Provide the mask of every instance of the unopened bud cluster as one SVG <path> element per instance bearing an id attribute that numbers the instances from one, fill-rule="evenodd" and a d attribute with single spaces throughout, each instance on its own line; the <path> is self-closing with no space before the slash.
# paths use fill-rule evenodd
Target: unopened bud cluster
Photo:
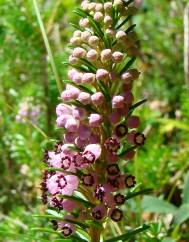
<path id="1" fill-rule="evenodd" d="M 127 16 L 134 13 L 135 9 L 132 5 L 125 7 L 121 0 L 115 0 L 104 4 L 86 1 L 82 1 L 81 8 L 86 13 L 86 18 L 81 18 L 79 22 L 79 29 L 74 32 L 73 36 L 70 40 L 73 49 L 69 59 L 69 63 L 72 67 L 68 70 L 68 76 L 69 84 L 66 84 L 65 90 L 61 93 L 62 102 L 57 106 L 56 110 L 57 118 L 56 122 L 58 127 L 63 129 L 64 133 L 62 140 L 56 144 L 54 150 L 45 152 L 45 162 L 51 170 L 45 172 L 42 184 L 43 196 L 43 202 L 58 211 L 63 210 L 68 211 L 64 219 L 79 222 L 87 220 L 94 220 L 103 223 L 107 217 L 118 223 L 123 217 L 123 213 L 121 207 L 125 202 L 125 189 L 129 189 L 134 187 L 136 183 L 134 175 L 128 174 L 124 174 L 121 169 L 124 165 L 123 160 L 127 161 L 133 158 L 138 147 L 144 144 L 145 138 L 143 134 L 137 131 L 140 121 L 138 116 L 132 115 L 131 108 L 134 102 L 134 97 L 132 93 L 133 82 L 139 78 L 139 72 L 135 69 L 129 69 L 121 70 L 127 58 L 135 57 L 138 53 L 136 42 L 137 38 L 134 32 L 125 33 L 124 26 L 118 28 L 123 19 Z M 64 236 L 68 236 L 73 233 L 76 229 L 75 223 L 63 221 L 53 221 L 53 224 L 62 232 Z M 77 201 L 72 197 L 77 196 L 78 192 L 82 194 L 91 206 L 86 206 L 81 202 Z M 115 10 L 119 14 L 119 20 L 115 19 Z M 101 32 L 96 30 L 94 23 L 100 28 Z M 125 148 L 125 143 L 127 147 L 124 152 L 120 152 Z"/>

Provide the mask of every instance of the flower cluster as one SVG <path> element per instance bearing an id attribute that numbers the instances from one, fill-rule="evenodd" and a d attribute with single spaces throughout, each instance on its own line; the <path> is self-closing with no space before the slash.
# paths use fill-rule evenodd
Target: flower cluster
<path id="1" fill-rule="evenodd" d="M 86 1 L 82 1 L 81 8 L 75 12 L 82 17 L 78 27 L 70 41 L 70 45 L 73 49 L 69 59 L 70 68 L 68 72 L 68 80 L 64 90 L 61 94 L 62 103 L 57 106 L 56 111 L 57 117 L 56 124 L 63 132 L 63 139 L 56 144 L 54 150 L 45 152 L 44 160 L 48 167 L 44 174 L 42 185 L 43 194 L 42 199 L 45 204 L 60 211 L 68 211 L 64 221 L 52 221 L 55 228 L 60 230 L 64 236 L 68 236 L 76 230 L 75 223 L 88 220 L 94 220 L 103 223 L 108 217 L 117 223 L 124 217 L 121 207 L 125 202 L 125 189 L 133 188 L 137 182 L 132 174 L 124 174 L 121 168 L 124 164 L 123 160 L 128 161 L 134 157 L 136 148 L 144 144 L 145 136 L 137 130 L 140 124 L 139 116 L 133 115 L 134 99 L 132 92 L 133 82 L 139 78 L 139 73 L 137 69 L 129 68 L 132 61 L 138 54 L 137 37 L 132 28 L 124 29 L 125 18 L 135 13 L 135 7 L 120 0 L 108 1 L 103 4 Z M 80 193 L 86 202 L 76 199 Z"/>
<path id="2" fill-rule="evenodd" d="M 34 102 L 32 97 L 26 97 L 24 101 L 20 103 L 18 113 L 16 116 L 16 121 L 21 123 L 25 123 L 26 121 L 23 119 L 26 118 L 34 123 L 36 123 L 37 120 L 40 114 L 41 110 L 41 106 L 39 105 L 34 105 Z"/>

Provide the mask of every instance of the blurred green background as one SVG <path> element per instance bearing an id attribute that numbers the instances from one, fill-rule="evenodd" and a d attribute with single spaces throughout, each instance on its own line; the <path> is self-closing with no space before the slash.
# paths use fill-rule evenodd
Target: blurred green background
<path id="1" fill-rule="evenodd" d="M 177 241 L 184 242 L 189 241 L 189 175 L 188 171 L 189 165 L 189 92 L 185 84 L 183 54 L 183 15 L 187 1 L 177 0 L 138 0 L 139 11 L 132 21 L 137 24 L 136 30 L 140 40 L 140 55 L 137 62 L 138 69 L 142 72 L 142 76 L 135 86 L 136 101 L 148 97 L 148 102 L 138 112 L 142 120 L 141 130 L 145 132 L 148 138 L 145 146 L 139 151 L 135 160 L 129 167 L 136 175 L 138 183 L 145 187 L 150 187 L 154 189 L 152 194 L 128 203 L 125 208 L 127 216 L 126 220 L 126 227 L 135 227 L 143 222 L 151 222 L 151 229 L 147 232 L 130 241 L 146 242 L 156 241 L 171 242 Z M 45 218 L 36 217 L 35 214 L 43 214 L 45 209 L 41 202 L 39 184 L 42 176 L 43 162 L 43 150 L 46 144 L 43 135 L 27 122 L 19 122 L 16 115 L 23 103 L 31 103 L 30 112 L 35 107 L 40 106 L 39 115 L 33 114 L 35 124 L 51 138 L 56 138 L 58 133 L 55 127 L 55 107 L 58 102 L 58 91 L 41 34 L 31 0 L 0 0 L 0 140 L 0 170 L 1 174 L 0 183 L 0 241 L 4 242 L 13 241 L 62 241 L 59 236 L 37 228 L 50 229 L 51 225 Z M 67 44 L 74 29 L 69 23 L 76 23 L 77 19 L 72 10 L 81 2 L 74 0 L 38 0 L 39 6 L 45 27 L 55 60 L 59 76 L 63 79 L 66 75 L 66 68 L 62 63 L 68 56 Z M 119 233 L 125 229 L 125 225 L 112 227 L 112 232 Z"/>

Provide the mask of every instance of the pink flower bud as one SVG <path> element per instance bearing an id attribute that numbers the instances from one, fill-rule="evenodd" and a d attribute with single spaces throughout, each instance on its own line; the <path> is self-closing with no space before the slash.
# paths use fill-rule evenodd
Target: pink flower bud
<path id="1" fill-rule="evenodd" d="M 121 77 L 124 82 L 124 83 L 129 84 L 133 81 L 133 77 L 132 76 L 129 72 L 124 72 L 126 73 L 123 73 Z"/>
<path id="2" fill-rule="evenodd" d="M 72 116 L 67 114 L 64 114 L 60 116 L 56 119 L 57 126 L 60 127 L 65 127 L 66 122 L 70 119 L 72 118 Z"/>
<path id="3" fill-rule="evenodd" d="M 78 62 L 78 58 L 74 57 L 71 55 L 69 58 L 69 63 L 72 64 L 77 64 Z"/>
<path id="4" fill-rule="evenodd" d="M 107 12 L 111 11 L 113 6 L 112 3 L 113 2 L 106 2 L 104 5 L 104 10 Z"/>
<path id="5" fill-rule="evenodd" d="M 89 125 L 92 127 L 99 127 L 100 126 L 102 122 L 102 118 L 101 115 L 97 114 L 91 114 L 89 117 Z"/>
<path id="6" fill-rule="evenodd" d="M 71 90 L 66 90 L 61 93 L 61 98 L 65 101 L 69 101 L 74 99 L 78 97 L 79 93 L 79 91 L 75 89 Z"/>
<path id="7" fill-rule="evenodd" d="M 79 125 L 79 123 L 76 119 L 72 118 L 68 119 L 65 125 L 65 127 L 68 131 L 69 132 L 74 132 L 78 129 Z"/>
<path id="8" fill-rule="evenodd" d="M 86 50 L 82 48 L 78 47 L 74 49 L 72 55 L 77 58 L 84 58 L 86 54 Z"/>
<path id="9" fill-rule="evenodd" d="M 96 12 L 104 10 L 103 9 L 103 4 L 99 3 L 97 3 L 95 9 Z"/>
<path id="10" fill-rule="evenodd" d="M 98 69 L 96 75 L 97 80 L 106 81 L 109 79 L 109 72 L 107 70 L 103 69 Z"/>
<path id="11" fill-rule="evenodd" d="M 77 70 L 73 69 L 72 69 L 68 71 L 68 78 L 71 80 L 73 80 L 73 77 L 76 72 L 77 74 Z"/>
<path id="12" fill-rule="evenodd" d="M 92 103 L 96 106 L 101 105 L 104 101 L 104 95 L 100 92 L 98 92 L 94 94 L 91 96 Z"/>
<path id="13" fill-rule="evenodd" d="M 81 37 L 81 33 L 83 33 L 79 30 L 77 30 L 73 33 L 73 37 Z"/>
<path id="14" fill-rule="evenodd" d="M 104 19 L 104 24 L 107 26 L 111 26 L 113 22 L 113 19 L 110 17 L 112 16 L 106 15 Z"/>
<path id="15" fill-rule="evenodd" d="M 128 118 L 128 122 L 127 123 L 129 128 L 138 128 L 140 124 L 140 120 L 138 116 L 132 116 Z"/>
<path id="16" fill-rule="evenodd" d="M 89 18 L 84 18 L 80 20 L 79 23 L 80 27 L 84 28 L 88 28 L 90 23 L 88 19 Z"/>
<path id="17" fill-rule="evenodd" d="M 101 58 L 102 62 L 104 62 L 108 61 L 112 59 L 112 53 L 111 49 L 106 49 L 102 50 L 101 54 Z"/>
<path id="18" fill-rule="evenodd" d="M 122 108 L 124 105 L 124 101 L 125 103 L 124 98 L 123 96 L 114 96 L 112 99 L 112 107 L 115 108 Z"/>
<path id="19" fill-rule="evenodd" d="M 88 51 L 87 55 L 87 59 L 90 61 L 96 61 L 98 58 L 98 52 L 96 50 L 92 49 Z"/>
<path id="20" fill-rule="evenodd" d="M 79 100 L 82 104 L 86 105 L 90 103 L 91 102 L 91 98 L 90 94 L 89 94 L 85 92 L 81 92 L 78 97 L 78 102 Z"/>
<path id="21" fill-rule="evenodd" d="M 117 51 L 112 54 L 113 60 L 115 63 L 118 63 L 122 61 L 124 57 L 123 53 Z"/>
<path id="22" fill-rule="evenodd" d="M 69 105 L 68 105 L 61 103 L 59 104 L 58 104 L 56 108 L 56 112 L 57 116 L 60 116 L 64 114 L 68 114 L 71 115 L 72 114 L 72 110 Z"/>
<path id="23" fill-rule="evenodd" d="M 84 42 L 88 42 L 89 38 L 91 37 L 91 33 L 89 31 L 86 31 L 82 32 L 81 36 L 81 40 Z"/>
<path id="24" fill-rule="evenodd" d="M 74 83 L 81 84 L 82 82 L 83 74 L 78 72 L 74 74 L 73 79 L 72 79 Z"/>
<path id="25" fill-rule="evenodd" d="M 91 73 L 86 73 L 83 75 L 82 82 L 85 83 L 89 83 L 89 84 L 94 82 L 95 80 L 95 74 Z"/>
<path id="26" fill-rule="evenodd" d="M 95 11 L 96 3 L 92 2 L 93 3 L 89 3 L 88 10 L 91 11 Z"/>
<path id="27" fill-rule="evenodd" d="M 81 43 L 81 38 L 79 37 L 73 37 L 70 39 L 70 43 L 74 45 L 80 45 Z"/>
<path id="28" fill-rule="evenodd" d="M 88 10 L 88 9 L 90 2 L 88 1 L 83 1 L 82 0 L 81 7 L 84 11 Z"/>
<path id="29" fill-rule="evenodd" d="M 88 44 L 89 42 L 89 45 L 96 47 L 98 46 L 99 42 L 99 38 L 96 36 L 91 36 L 89 39 Z"/>
<path id="30" fill-rule="evenodd" d="M 109 28 L 105 30 L 105 33 L 110 37 L 114 37 L 115 33 L 116 32 L 112 29 Z"/>
<path id="31" fill-rule="evenodd" d="M 94 15 L 94 20 L 98 21 L 96 22 L 101 22 L 102 21 L 104 17 L 102 13 L 100 12 L 96 12 Z"/>
<path id="32" fill-rule="evenodd" d="M 119 41 L 122 41 L 126 39 L 126 33 L 123 31 L 118 31 L 116 35 L 116 39 Z"/>

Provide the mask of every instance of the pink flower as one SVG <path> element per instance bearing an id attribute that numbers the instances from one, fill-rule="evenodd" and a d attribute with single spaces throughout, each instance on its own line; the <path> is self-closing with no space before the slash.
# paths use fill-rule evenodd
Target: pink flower
<path id="1" fill-rule="evenodd" d="M 107 208 L 102 204 L 103 205 L 99 205 L 95 207 L 92 211 L 92 215 L 95 220 L 101 220 L 102 219 L 106 216 L 107 212 Z"/>
<path id="2" fill-rule="evenodd" d="M 134 158 L 136 152 L 134 150 L 130 150 L 132 151 L 128 151 L 125 155 L 125 159 L 127 160 L 130 160 Z"/>
<path id="3" fill-rule="evenodd" d="M 117 51 L 112 54 L 113 60 L 115 63 L 118 63 L 122 61 L 124 57 L 124 55 L 120 52 Z"/>
<path id="4" fill-rule="evenodd" d="M 72 79 L 74 83 L 81 84 L 82 82 L 83 74 L 78 72 L 74 74 Z"/>
<path id="5" fill-rule="evenodd" d="M 94 14 L 94 18 L 97 22 L 101 22 L 102 21 L 104 17 L 102 13 L 101 12 L 97 12 Z"/>
<path id="6" fill-rule="evenodd" d="M 129 116 L 127 123 L 129 128 L 138 128 L 140 124 L 140 120 L 139 117 L 135 116 L 131 116 L 130 118 Z"/>
<path id="7" fill-rule="evenodd" d="M 63 200 L 62 206 L 63 204 L 63 209 L 69 212 L 71 212 L 78 207 L 78 205 L 75 201 L 69 200 Z"/>
<path id="8" fill-rule="evenodd" d="M 98 92 L 94 94 L 91 96 L 92 103 L 96 106 L 101 105 L 104 101 L 104 95 L 100 92 Z"/>
<path id="9" fill-rule="evenodd" d="M 54 194 L 58 193 L 64 195 L 69 195 L 69 196 L 73 194 L 74 190 L 76 190 L 78 187 L 79 181 L 77 177 L 73 175 L 64 175 L 64 173 L 60 172 L 52 176 L 47 180 L 47 185 L 48 191 L 52 194 Z"/>
<path id="10" fill-rule="evenodd" d="M 72 113 L 72 114 L 75 119 L 82 121 L 81 120 L 85 119 L 85 118 L 87 114 L 86 110 L 80 107 L 74 107 Z"/>
<path id="11" fill-rule="evenodd" d="M 84 147 L 88 144 L 88 140 L 80 139 L 82 138 L 77 137 L 75 140 L 75 142 L 76 146 L 80 148 L 80 149 L 84 149 Z"/>
<path id="12" fill-rule="evenodd" d="M 116 123 L 120 122 L 121 118 L 121 114 L 117 111 L 114 112 L 109 115 L 109 120 L 110 120 L 112 124 L 116 124 Z"/>
<path id="13" fill-rule="evenodd" d="M 101 53 L 101 58 L 102 62 L 104 62 L 108 61 L 112 59 L 112 53 L 111 49 L 104 49 Z"/>
<path id="14" fill-rule="evenodd" d="M 102 118 L 101 115 L 97 114 L 91 114 L 89 117 L 89 125 L 92 127 L 99 127 L 100 126 L 102 122 Z"/>
<path id="15" fill-rule="evenodd" d="M 100 143 L 100 137 L 97 135 L 93 134 L 90 136 L 89 143 L 91 144 L 95 144 Z"/>
<path id="16" fill-rule="evenodd" d="M 58 224 L 58 228 L 59 228 L 64 237 L 68 237 L 75 232 L 76 228 L 75 225 L 72 224 L 67 222 L 62 221 L 58 221 L 57 224 Z M 64 218 L 66 219 L 71 219 L 72 217 L 71 218 L 67 216 L 67 217 Z"/>
<path id="17" fill-rule="evenodd" d="M 72 111 L 71 107 L 68 105 L 61 103 L 56 107 L 56 112 L 57 116 L 62 116 L 60 115 L 66 114 L 71 115 Z"/>
<path id="18" fill-rule="evenodd" d="M 124 106 L 124 101 L 125 101 L 123 96 L 114 96 L 112 100 L 112 107 L 115 108 L 123 108 Z"/>
<path id="19" fill-rule="evenodd" d="M 82 78 L 82 82 L 85 83 L 93 83 L 95 80 L 95 74 L 91 73 L 85 73 Z"/>
<path id="20" fill-rule="evenodd" d="M 58 127 L 65 127 L 66 124 L 68 120 L 72 118 L 72 116 L 67 114 L 63 115 L 62 115 L 57 118 L 56 122 Z"/>
<path id="21" fill-rule="evenodd" d="M 98 58 L 98 52 L 96 50 L 92 49 L 88 51 L 87 54 L 87 59 L 90 61 L 96 61 Z"/>
<path id="22" fill-rule="evenodd" d="M 74 69 L 72 69 L 68 71 L 68 77 L 70 80 L 74 80 L 73 79 L 74 74 L 79 73 Z"/>
<path id="23" fill-rule="evenodd" d="M 86 50 L 80 47 L 78 47 L 74 49 L 72 55 L 74 56 L 72 57 L 80 58 L 84 58 L 86 54 Z"/>
<path id="24" fill-rule="evenodd" d="M 78 134 L 80 138 L 86 140 L 87 138 L 88 140 L 91 134 L 91 129 L 86 125 L 82 124 L 82 126 L 81 124 L 78 130 Z"/>
<path id="25" fill-rule="evenodd" d="M 85 147 L 84 154 L 87 152 L 92 152 L 90 153 L 94 154 L 95 158 L 96 161 L 101 155 L 101 146 L 98 144 L 91 144 L 89 145 L 88 145 Z"/>
<path id="26" fill-rule="evenodd" d="M 98 69 L 96 75 L 97 80 L 103 81 L 107 81 L 109 78 L 109 72 L 107 70 L 103 69 Z"/>
<path id="27" fill-rule="evenodd" d="M 85 92 L 81 92 L 78 97 L 77 100 L 78 98 L 78 102 L 79 100 L 82 104 L 86 105 L 90 103 L 91 102 L 91 98 L 90 94 L 89 94 Z"/>
<path id="28" fill-rule="evenodd" d="M 76 137 L 77 134 L 74 132 L 68 132 L 64 135 L 64 139 L 66 143 L 74 143 L 74 141 Z"/>
<path id="29" fill-rule="evenodd" d="M 56 122 L 62 133 L 58 136 L 62 138 L 56 143 L 51 151 L 45 151 L 44 160 L 47 169 L 44 174 L 41 186 L 43 203 L 58 212 L 62 210 L 68 213 L 61 221 L 53 221 L 53 226 L 67 238 L 76 231 L 75 223 L 81 223 L 87 220 L 98 220 L 103 224 L 109 216 L 113 221 L 118 222 L 123 218 L 123 213 L 118 207 L 124 204 L 125 200 L 124 189 L 134 187 L 136 183 L 135 177 L 129 174 L 125 174 L 124 165 L 129 164 L 124 160 L 130 160 L 134 157 L 136 149 L 144 144 L 145 136 L 137 130 L 140 123 L 139 117 L 132 115 L 134 98 L 132 91 L 134 81 L 138 79 L 140 74 L 137 69 L 130 69 L 122 71 L 124 59 L 128 56 L 132 57 L 138 55 L 137 36 L 133 30 L 128 33 L 124 32 L 125 27 L 116 27 L 135 10 L 129 1 L 127 9 L 121 0 L 107 1 L 102 2 L 85 0 L 80 4 L 85 17 L 79 20 L 80 30 L 76 30 L 71 38 L 70 42 L 74 48 L 69 58 L 69 64 L 75 68 L 68 70 L 68 78 L 71 84 L 66 84 L 61 96 L 63 102 L 56 107 L 57 118 Z M 83 203 L 78 199 L 83 195 L 88 204 Z M 116 19 L 117 23 L 113 24 L 115 17 L 115 8 L 118 12 Z M 94 22 L 103 30 L 94 28 Z"/>
<path id="30" fill-rule="evenodd" d="M 72 118 L 68 119 L 65 125 L 65 127 L 68 131 L 69 132 L 74 132 L 78 129 L 79 125 L 79 123 L 76 119 Z"/>
<path id="31" fill-rule="evenodd" d="M 128 104 L 132 104 L 134 100 L 133 94 L 129 91 L 128 91 L 123 94 L 126 104 L 127 103 Z"/>

